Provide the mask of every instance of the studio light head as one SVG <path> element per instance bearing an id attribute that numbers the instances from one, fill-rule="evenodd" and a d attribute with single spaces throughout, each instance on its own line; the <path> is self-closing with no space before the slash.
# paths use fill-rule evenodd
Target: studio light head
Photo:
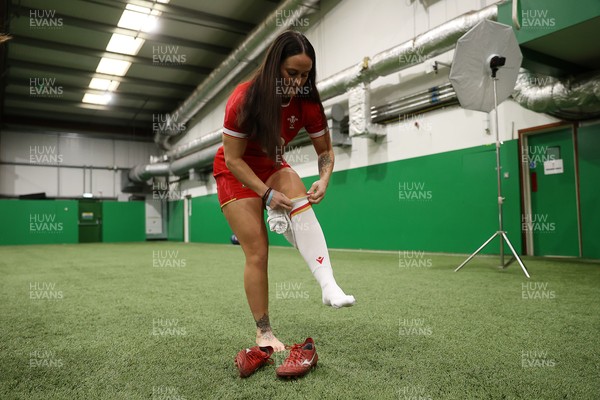
<path id="1" fill-rule="evenodd" d="M 494 55 L 490 57 L 489 65 L 492 71 L 492 78 L 496 78 L 496 73 L 500 67 L 503 67 L 506 63 L 506 58 L 498 55 Z"/>

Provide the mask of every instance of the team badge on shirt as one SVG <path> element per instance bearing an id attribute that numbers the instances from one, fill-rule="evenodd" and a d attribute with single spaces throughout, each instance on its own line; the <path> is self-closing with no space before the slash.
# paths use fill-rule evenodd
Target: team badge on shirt
<path id="1" fill-rule="evenodd" d="M 291 116 L 286 119 L 290 122 L 289 129 L 294 129 L 294 125 L 299 119 L 294 115 Z"/>

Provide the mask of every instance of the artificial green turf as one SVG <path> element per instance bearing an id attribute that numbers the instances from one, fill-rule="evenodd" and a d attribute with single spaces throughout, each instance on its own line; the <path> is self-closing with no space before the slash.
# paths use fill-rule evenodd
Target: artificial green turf
<path id="1" fill-rule="evenodd" d="M 336 310 L 321 305 L 319 288 L 296 250 L 272 247 L 270 257 L 270 315 L 276 335 L 288 345 L 313 336 L 319 356 L 319 366 L 304 378 L 289 381 L 277 380 L 274 366 L 267 366 L 249 378 L 240 379 L 232 361 L 238 350 L 253 345 L 254 324 L 245 299 L 242 280 L 243 256 L 238 246 L 154 242 L 139 244 L 101 244 L 14 246 L 0 248 L 0 338 L 0 399 L 313 399 L 600 399 L 600 263 L 524 258 L 532 278 L 527 280 L 516 263 L 504 270 L 497 269 L 498 257 L 477 257 L 458 273 L 452 271 L 465 258 L 461 256 L 343 251 L 331 251 L 336 277 L 343 288 L 358 299 L 355 307 Z M 34 296 L 45 296 L 41 286 L 55 285 L 45 295 L 63 298 L 31 299 L 32 284 Z M 283 361 L 284 354 L 274 356 L 276 365 Z"/>

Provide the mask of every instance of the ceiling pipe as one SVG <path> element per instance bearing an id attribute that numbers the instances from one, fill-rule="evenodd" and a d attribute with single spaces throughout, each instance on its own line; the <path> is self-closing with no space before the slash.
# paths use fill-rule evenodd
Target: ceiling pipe
<path id="1" fill-rule="evenodd" d="M 173 159 L 178 159 L 195 152 L 214 145 L 216 144 L 220 144 L 222 140 L 222 128 L 213 131 L 198 138 L 196 138 L 182 145 L 180 145 L 166 152 L 163 157 L 165 161 Z"/>
<path id="2" fill-rule="evenodd" d="M 402 116 L 413 114 L 422 110 L 429 110 L 433 108 L 454 104 L 458 102 L 456 94 L 450 82 L 441 85 L 409 95 L 381 106 L 373 107 L 371 111 L 372 120 L 378 123 L 383 123 L 398 122 Z"/>
<path id="3" fill-rule="evenodd" d="M 196 152 L 195 152 L 177 160 L 171 162 L 171 170 L 174 175 L 180 176 L 188 173 L 190 169 L 196 169 L 202 166 L 212 165 L 216 152 L 220 146 L 220 143 Z"/>

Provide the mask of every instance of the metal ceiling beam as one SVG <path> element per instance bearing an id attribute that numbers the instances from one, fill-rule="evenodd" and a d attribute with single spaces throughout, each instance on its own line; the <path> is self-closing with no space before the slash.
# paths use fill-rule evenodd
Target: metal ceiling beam
<path id="1" fill-rule="evenodd" d="M 38 115 L 44 118 L 31 118 L 31 113 L 27 114 L 27 110 L 19 109 L 23 111 L 24 115 L 18 115 L 12 114 L 6 117 L 3 123 L 4 126 L 11 125 L 37 127 L 83 132 L 115 133 L 123 135 L 133 135 L 144 137 L 146 142 L 151 140 L 152 134 L 151 130 L 140 125 L 128 126 L 122 125 L 125 123 L 130 123 L 130 121 L 120 119 L 108 120 L 104 118 L 100 120 L 102 123 L 90 123 L 90 119 L 95 119 L 87 116 L 82 116 L 86 118 L 79 121 L 65 121 L 64 119 L 58 120 L 55 115 L 50 114 L 46 115 Z"/>
<path id="2" fill-rule="evenodd" d="M 127 76 L 117 76 L 97 73 L 93 71 L 82 69 L 68 67 L 64 67 L 50 64 L 38 63 L 15 59 L 11 59 L 7 64 L 7 69 L 15 68 L 37 70 L 46 73 L 52 73 L 70 75 L 78 75 L 84 77 L 94 77 L 111 80 L 118 81 L 124 84 L 140 85 L 142 86 L 177 90 L 187 95 L 196 88 L 194 85 L 188 85 L 138 78 Z"/>
<path id="3" fill-rule="evenodd" d="M 118 60 L 125 61 L 135 64 L 159 68 L 175 69 L 179 71 L 184 71 L 198 74 L 207 75 L 212 72 L 212 68 L 190 65 L 187 64 L 170 66 L 165 64 L 158 65 L 154 64 L 152 58 L 148 58 L 139 56 L 134 56 L 111 52 L 104 50 L 100 50 L 87 47 L 62 43 L 19 35 L 12 38 L 13 44 L 21 45 L 39 48 L 46 50 L 51 50 L 81 55 L 98 58 L 107 57 Z"/>
<path id="4" fill-rule="evenodd" d="M 162 12 L 161 19 L 166 19 L 198 25 L 225 31 L 242 35 L 246 35 L 254 28 L 253 24 L 197 10 L 169 4 L 163 4 L 145 0 L 83 0 L 86 2 L 116 8 L 123 10 L 127 4 L 132 4 L 153 9 Z"/>
<path id="5" fill-rule="evenodd" d="M 110 34 L 115 33 L 139 38 L 151 42 L 182 46 L 195 49 L 200 49 L 219 54 L 228 55 L 233 49 L 229 47 L 215 45 L 204 42 L 195 41 L 187 39 L 164 35 L 147 33 L 139 31 L 123 28 L 113 25 L 86 19 L 56 13 L 54 18 L 62 18 L 63 22 L 66 26 L 72 26 L 90 30 L 97 32 L 104 32 Z M 11 8 L 11 13 L 16 11 L 28 15 L 30 8 L 21 6 Z"/>
<path id="6" fill-rule="evenodd" d="M 87 121 L 91 124 L 95 124 L 94 120 L 97 120 L 101 124 L 117 124 L 122 126 L 129 125 L 139 127 L 151 127 L 152 125 L 151 121 L 135 120 L 131 118 L 118 117 L 114 116 L 107 117 L 99 114 L 81 114 L 73 112 L 65 111 L 58 114 L 52 111 L 44 110 L 36 110 L 35 117 L 58 120 L 61 121 L 75 121 L 73 120 Z M 7 118 L 10 116 L 25 116 L 32 117 L 31 109 L 18 106 L 7 106 L 6 109 L 11 112 L 7 112 Z"/>
<path id="7" fill-rule="evenodd" d="M 31 104 L 49 104 L 62 107 L 64 106 L 110 112 L 113 111 L 118 111 L 134 113 L 138 113 L 143 112 L 149 114 L 156 114 L 165 113 L 165 110 L 147 110 L 115 104 L 107 105 L 102 105 L 83 103 L 81 101 L 69 100 L 59 97 L 37 97 L 10 93 L 6 93 L 5 100 L 8 101 L 25 101 Z M 36 107 L 32 107 L 31 110 L 34 111 Z"/>
<path id="8" fill-rule="evenodd" d="M 126 100 L 139 100 L 144 101 L 148 100 L 159 103 L 164 103 L 171 107 L 172 107 L 173 103 L 177 103 L 183 101 L 185 97 L 184 95 L 180 98 L 150 95 L 137 93 L 125 92 L 119 90 L 114 93 L 115 98 Z M 81 95 L 87 92 L 102 95 L 107 92 L 103 90 L 92 89 L 87 86 L 67 85 L 60 85 L 64 93 L 81 93 Z M 16 75 L 11 72 L 10 79 L 7 83 L 7 86 L 11 85 L 25 88 L 28 93 L 30 85 L 23 85 L 23 81 L 29 81 L 30 77 L 28 76 Z M 17 94 L 14 90 L 6 92 L 6 95 Z M 20 84 L 16 84 L 18 80 Z"/>

